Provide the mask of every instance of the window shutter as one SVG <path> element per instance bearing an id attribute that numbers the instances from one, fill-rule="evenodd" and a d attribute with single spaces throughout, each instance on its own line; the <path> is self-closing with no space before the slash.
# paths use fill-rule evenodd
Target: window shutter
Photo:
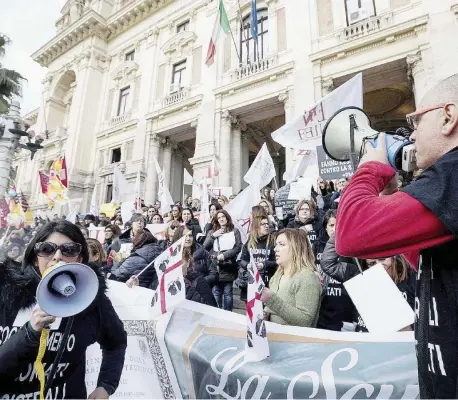
<path id="1" fill-rule="evenodd" d="M 199 47 L 193 50 L 193 55 L 192 76 L 192 85 L 195 85 L 201 82 L 201 78 L 202 56 L 202 46 Z"/>
<path id="2" fill-rule="evenodd" d="M 284 7 L 277 10 L 277 47 L 279 52 L 284 51 L 287 49 L 286 27 L 285 9 Z M 322 1 L 329 1 L 327 0 L 319 0 Z"/>
<path id="3" fill-rule="evenodd" d="M 158 71 L 157 79 L 156 92 L 156 100 L 163 98 L 164 88 L 165 70 L 166 66 L 165 64 L 159 66 Z"/>
<path id="4" fill-rule="evenodd" d="M 113 88 L 114 89 L 110 89 L 108 96 L 107 104 L 106 107 L 105 120 L 109 120 L 111 117 L 113 102 L 114 95 L 115 89 Z"/>

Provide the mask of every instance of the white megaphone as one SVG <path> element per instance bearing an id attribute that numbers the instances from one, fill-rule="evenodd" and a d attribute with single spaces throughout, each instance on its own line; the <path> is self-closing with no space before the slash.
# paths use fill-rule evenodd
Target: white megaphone
<path id="1" fill-rule="evenodd" d="M 99 288 L 99 281 L 97 275 L 89 266 L 78 263 L 59 263 L 54 266 L 46 270 L 37 288 L 36 295 L 37 301 L 40 307 L 49 315 L 62 318 L 76 315 L 83 311 L 93 302 L 97 295 Z"/>
<path id="2" fill-rule="evenodd" d="M 350 106 L 338 110 L 327 122 L 323 130 L 322 137 L 322 141 L 323 149 L 329 157 L 336 161 L 352 161 L 355 170 L 364 151 L 364 146 L 365 142 L 370 143 L 373 147 L 377 146 L 379 132 L 371 128 L 370 120 L 367 114 L 361 108 Z M 386 144 L 388 161 L 393 168 L 397 170 L 403 170 L 407 172 L 413 171 L 416 167 L 415 152 L 414 145 L 406 137 L 390 132 L 386 132 Z"/>

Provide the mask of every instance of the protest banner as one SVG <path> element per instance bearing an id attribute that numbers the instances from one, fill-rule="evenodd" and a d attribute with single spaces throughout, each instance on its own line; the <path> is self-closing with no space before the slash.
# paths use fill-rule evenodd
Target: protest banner
<path id="1" fill-rule="evenodd" d="M 162 399 L 178 398 L 205 399 L 215 398 L 236 399 L 287 399 L 310 398 L 314 399 L 359 398 L 407 399 L 418 397 L 419 392 L 413 332 L 403 332 L 384 334 L 337 332 L 280 325 L 266 322 L 266 328 L 270 351 L 270 358 L 257 362 L 245 361 L 246 317 L 197 303 L 185 300 L 173 310 L 151 321 L 149 310 L 153 291 L 142 288 L 129 289 L 122 283 L 110 281 L 108 294 L 128 333 L 128 343 L 123 372 L 118 389 L 111 398 Z M 102 358 L 99 344 L 93 344 L 86 353 L 86 382 L 89 394 L 95 388 Z"/>
<path id="2" fill-rule="evenodd" d="M 319 171 L 319 175 L 322 179 L 327 180 L 332 180 L 336 179 L 345 178 L 352 176 L 354 172 L 351 161 L 343 162 L 339 162 L 331 159 L 325 152 L 322 146 L 317 146 L 317 155 Z"/>

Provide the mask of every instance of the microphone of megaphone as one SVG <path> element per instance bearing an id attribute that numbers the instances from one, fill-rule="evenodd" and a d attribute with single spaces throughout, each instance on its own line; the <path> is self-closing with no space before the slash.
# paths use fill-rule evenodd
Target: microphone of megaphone
<path id="1" fill-rule="evenodd" d="M 370 120 L 367 114 L 361 108 L 350 106 L 338 110 L 327 122 L 323 130 L 322 139 L 323 149 L 330 158 L 334 160 L 343 162 L 351 160 L 355 169 L 364 150 L 365 143 L 369 143 L 375 148 L 377 144 L 379 132 L 375 130 L 371 127 Z M 387 157 L 390 165 L 398 171 L 404 168 L 408 164 L 402 160 L 413 160 L 405 153 L 414 151 L 412 144 L 406 137 L 387 131 L 386 138 Z"/>
<path id="2" fill-rule="evenodd" d="M 36 296 L 39 306 L 48 314 L 57 317 L 68 317 L 78 314 L 86 309 L 93 302 L 97 295 L 99 288 L 99 281 L 97 275 L 92 268 L 86 265 L 78 263 L 59 263 L 54 266 L 46 270 L 42 279 L 37 287 Z"/>

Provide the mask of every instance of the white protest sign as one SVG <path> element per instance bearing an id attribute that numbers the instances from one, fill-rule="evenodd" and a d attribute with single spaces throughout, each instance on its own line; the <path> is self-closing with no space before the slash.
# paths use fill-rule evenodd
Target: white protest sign
<path id="1" fill-rule="evenodd" d="M 214 251 L 217 252 L 229 250 L 233 248 L 235 244 L 235 238 L 234 231 L 223 234 L 214 241 L 213 248 Z"/>
<path id="2" fill-rule="evenodd" d="M 288 200 L 309 200 L 311 196 L 312 179 L 307 178 L 301 178 L 294 182 L 290 183 L 290 191 L 288 195 Z"/>
<path id="3" fill-rule="evenodd" d="M 168 225 L 167 223 L 159 224 L 161 223 L 157 224 L 150 224 L 146 225 L 146 229 L 150 231 L 156 239 L 161 240 L 165 240 L 166 236 L 166 232 Z"/>
<path id="4" fill-rule="evenodd" d="M 396 332 L 414 323 L 415 316 L 414 312 L 401 293 L 382 265 L 378 264 L 344 283 L 344 286 L 358 311 L 370 333 L 391 333 Z"/>
<path id="5" fill-rule="evenodd" d="M 233 194 L 233 190 L 232 187 L 211 187 L 210 189 L 210 193 L 212 197 L 216 197 L 216 198 L 222 195 L 226 196 L 228 198 Z"/>

